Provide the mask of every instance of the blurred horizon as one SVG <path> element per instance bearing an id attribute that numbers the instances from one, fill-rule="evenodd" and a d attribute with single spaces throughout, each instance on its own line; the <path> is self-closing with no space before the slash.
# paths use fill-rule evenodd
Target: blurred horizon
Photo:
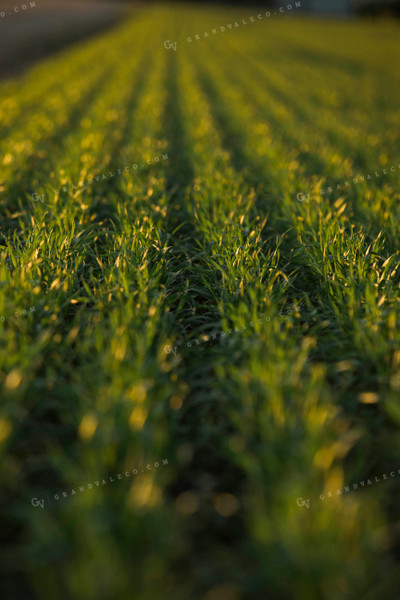
<path id="1" fill-rule="evenodd" d="M 371 15 L 383 13 L 399 14 L 400 10 L 400 0 L 300 0 L 302 9 L 308 12 L 359 13 L 371 14 Z M 249 3 L 244 0 L 173 0 L 173 2 L 165 2 L 165 4 L 183 3 L 200 4 L 209 4 L 227 6 L 241 7 L 250 9 L 261 6 L 275 8 L 292 4 L 296 4 L 295 0 L 293 2 L 280 0 L 251 0 Z M 116 2 L 123 2 L 127 4 L 140 4 L 135 0 L 111 0 Z M 154 0 L 149 0 L 140 3 L 143 4 L 154 4 Z M 110 0 L 94 0 L 94 2 L 106 2 Z M 76 0 L 69 0 L 68 1 L 73 2 Z"/>

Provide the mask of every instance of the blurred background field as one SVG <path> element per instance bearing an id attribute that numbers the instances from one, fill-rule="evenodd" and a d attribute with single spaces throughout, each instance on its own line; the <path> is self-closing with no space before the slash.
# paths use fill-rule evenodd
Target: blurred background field
<path id="1" fill-rule="evenodd" d="M 362 18 L 339 2 L 329 19 L 318 11 L 322 3 L 291 9 L 284 3 L 232 7 L 203 3 L 86 3 L 66 4 L 2 20 L 4 78 L 0 83 L 0 364 L 1 598 L 8 600 L 132 600 L 289 600 L 398 599 L 400 540 L 398 497 L 400 486 L 400 375 L 399 292 L 400 70 L 399 25 L 394 8 L 384 8 L 381 18 Z"/>
<path id="2" fill-rule="evenodd" d="M 58 51 L 67 45 L 99 32 L 113 25 L 129 13 L 150 7 L 154 4 L 153 0 L 142 1 L 122 0 L 31 0 L 20 2 L 16 0 L 0 0 L 0 77 L 18 75 L 36 60 L 40 59 L 53 52 Z M 302 12 L 320 16 L 353 17 L 357 15 L 392 18 L 400 15 L 400 2 L 396 0 L 302 0 L 301 5 Z M 254 0 L 249 6 L 269 8 L 273 10 L 278 9 L 284 4 L 276 0 L 258 2 Z M 246 6 L 242 2 L 233 0 L 225 4 Z M 221 5 L 210 0 L 205 5 Z M 201 6 L 205 2 L 197 1 L 193 5 Z"/>

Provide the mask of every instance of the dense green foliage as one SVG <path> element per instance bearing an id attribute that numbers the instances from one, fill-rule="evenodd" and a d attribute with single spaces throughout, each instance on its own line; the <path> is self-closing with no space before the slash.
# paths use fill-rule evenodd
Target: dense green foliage
<path id="1" fill-rule="evenodd" d="M 0 227 L 0 425 L 3 535 L 9 547 L 1 562 L 7 571 L 2 598 L 163 600 L 356 599 L 396 599 L 399 587 L 399 512 L 396 500 L 400 487 L 400 356 L 399 307 L 400 55 L 398 25 L 271 18 L 166 50 L 164 40 L 180 40 L 248 16 L 228 9 L 166 7 L 149 10 L 111 31 L 43 62 L 22 78 L 0 85 L 2 217 Z"/>

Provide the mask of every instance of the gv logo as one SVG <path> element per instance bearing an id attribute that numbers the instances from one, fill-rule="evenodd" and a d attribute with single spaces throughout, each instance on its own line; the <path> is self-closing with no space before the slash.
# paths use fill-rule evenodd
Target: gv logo
<path id="1" fill-rule="evenodd" d="M 35 193 L 31 196 L 33 201 L 41 201 L 43 204 L 44 194 L 40 195 L 39 195 Z"/>
<path id="2" fill-rule="evenodd" d="M 172 352 L 176 357 L 177 347 L 172 347 L 167 345 L 167 346 L 164 347 L 164 351 L 168 354 L 170 354 Z"/>
<path id="3" fill-rule="evenodd" d="M 36 499 L 38 498 L 33 498 L 31 501 L 31 502 L 34 507 L 41 506 L 41 508 L 44 508 L 44 499 L 40 500 Z"/>
<path id="4" fill-rule="evenodd" d="M 308 509 L 309 507 L 310 500 L 303 500 L 302 498 L 298 498 L 297 501 L 297 505 L 300 507 L 305 505 Z"/>
<path id="5" fill-rule="evenodd" d="M 308 204 L 309 200 L 309 194 L 305 195 L 301 193 L 298 193 L 297 196 L 297 200 L 302 201 L 300 202 L 306 201 Z"/>
<path id="6" fill-rule="evenodd" d="M 171 42 L 168 40 L 164 42 L 164 46 L 166 49 L 170 49 L 173 48 L 175 52 L 177 48 L 177 42 Z"/>

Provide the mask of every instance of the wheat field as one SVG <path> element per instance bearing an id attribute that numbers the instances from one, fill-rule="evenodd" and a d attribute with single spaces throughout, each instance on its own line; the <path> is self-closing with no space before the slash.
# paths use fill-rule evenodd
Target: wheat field
<path id="1" fill-rule="evenodd" d="M 399 282 L 400 80 L 399 24 L 393 22 L 341 21 L 306 18 L 299 10 L 257 19 L 260 10 L 152 5 L 115 27 L 39 63 L 22 76 L 0 83 L 0 224 L 0 438 L 4 556 L 3 599 L 146 600 L 347 600 L 399 598 L 400 384 Z"/>

